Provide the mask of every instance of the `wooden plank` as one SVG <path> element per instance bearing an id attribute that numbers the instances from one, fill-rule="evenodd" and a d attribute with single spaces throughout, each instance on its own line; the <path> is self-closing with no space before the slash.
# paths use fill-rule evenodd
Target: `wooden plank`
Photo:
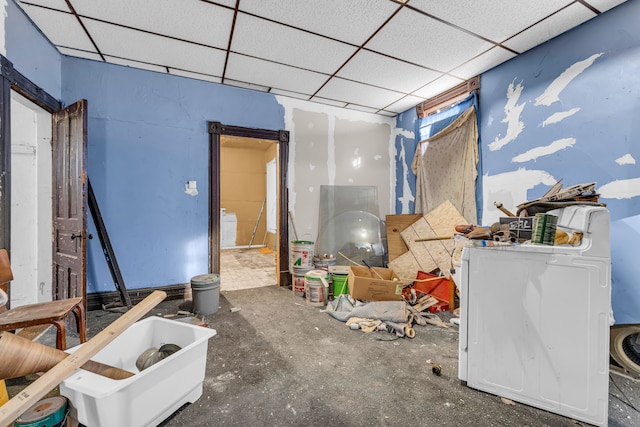
<path id="1" fill-rule="evenodd" d="M 386 215 L 385 219 L 386 223 L 386 227 L 388 251 L 388 260 L 391 261 L 397 258 L 409 250 L 401 236 L 400 233 L 413 223 L 421 218 L 423 214 L 397 214 L 395 215 Z"/>
<path id="2" fill-rule="evenodd" d="M 94 356 L 102 349 L 159 303 L 166 297 L 166 293 L 159 291 L 155 291 L 141 302 L 104 329 L 75 352 L 67 357 L 48 371 L 5 404 L 0 407 L 0 426 L 7 426 L 71 374 Z"/>

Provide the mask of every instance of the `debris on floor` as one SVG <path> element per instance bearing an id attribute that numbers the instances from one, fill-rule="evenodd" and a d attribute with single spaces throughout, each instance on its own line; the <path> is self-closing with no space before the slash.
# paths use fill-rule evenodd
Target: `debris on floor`
<path id="1" fill-rule="evenodd" d="M 343 294 L 328 303 L 326 312 L 333 317 L 343 322 L 352 329 L 368 333 L 378 331 L 388 332 L 400 338 L 405 337 L 411 338 L 415 337 L 414 324 L 421 325 L 429 324 L 445 328 L 450 326 L 435 314 L 420 312 L 416 310 L 405 301 L 360 301 L 347 294 Z"/>

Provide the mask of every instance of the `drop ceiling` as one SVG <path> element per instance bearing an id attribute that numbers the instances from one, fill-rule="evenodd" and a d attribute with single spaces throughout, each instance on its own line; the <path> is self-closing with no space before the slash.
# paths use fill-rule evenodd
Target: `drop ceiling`
<path id="1" fill-rule="evenodd" d="M 16 2 L 61 54 L 267 92 L 345 108 L 391 116 L 404 111 L 514 57 L 578 25 L 619 4 L 625 0 L 405 0 L 108 0 L 16 0 Z"/>

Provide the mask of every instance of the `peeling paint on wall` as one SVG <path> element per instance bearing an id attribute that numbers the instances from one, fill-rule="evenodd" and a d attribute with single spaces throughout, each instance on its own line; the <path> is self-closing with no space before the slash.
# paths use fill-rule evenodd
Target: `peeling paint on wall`
<path id="1" fill-rule="evenodd" d="M 636 163 L 635 158 L 630 154 L 625 154 L 625 155 L 615 160 L 619 165 L 635 165 Z"/>
<path id="2" fill-rule="evenodd" d="M 541 105 L 548 106 L 560 100 L 560 94 L 573 80 L 593 64 L 596 59 L 603 55 L 603 53 L 599 53 L 593 55 L 586 59 L 575 63 L 569 67 L 554 80 L 549 85 L 543 94 L 536 98 L 534 105 L 537 106 Z"/>
<path id="3" fill-rule="evenodd" d="M 498 221 L 501 216 L 506 216 L 492 204 L 495 202 L 499 202 L 509 209 L 515 209 L 516 206 L 528 200 L 528 191 L 541 184 L 550 186 L 556 183 L 556 179 L 547 172 L 542 170 L 528 170 L 524 168 L 519 168 L 518 170 L 494 175 L 485 175 L 483 178 L 483 199 L 486 203 L 483 211 L 482 224 L 491 224 Z"/>
<path id="4" fill-rule="evenodd" d="M 404 213 L 402 214 L 410 213 L 410 202 L 415 202 L 415 197 L 409 184 L 409 169 L 406 157 L 406 149 L 404 144 L 402 142 L 401 147 L 401 151 L 398 157 L 401 165 L 402 171 L 401 175 L 402 177 L 402 196 L 399 197 L 398 200 L 401 204 L 401 211 L 398 213 Z"/>
<path id="5" fill-rule="evenodd" d="M 569 117 L 573 116 L 575 114 L 580 111 L 580 108 L 574 108 L 568 111 L 558 112 L 553 114 L 548 118 L 542 122 L 542 127 L 549 125 L 558 123 Z"/>
<path id="6" fill-rule="evenodd" d="M 628 199 L 634 197 L 640 196 L 640 178 L 632 178 L 634 179 L 620 180 L 616 180 L 601 186 L 597 189 L 601 196 L 605 198 L 618 199 Z"/>
<path id="7" fill-rule="evenodd" d="M 501 121 L 501 123 L 507 123 L 507 129 L 506 134 L 503 138 L 496 137 L 494 141 L 488 145 L 489 149 L 492 151 L 498 150 L 509 143 L 515 140 L 524 129 L 524 124 L 520 118 L 525 105 L 525 103 L 517 104 L 523 89 L 522 82 L 521 82 L 516 85 L 512 81 L 507 88 L 507 101 L 504 108 L 505 117 Z"/>
<path id="8" fill-rule="evenodd" d="M 538 159 L 540 157 L 550 155 L 565 149 L 573 146 L 576 142 L 575 138 L 563 138 L 553 142 L 549 145 L 545 146 L 536 147 L 522 154 L 517 156 L 512 159 L 513 162 L 520 163 Z"/>

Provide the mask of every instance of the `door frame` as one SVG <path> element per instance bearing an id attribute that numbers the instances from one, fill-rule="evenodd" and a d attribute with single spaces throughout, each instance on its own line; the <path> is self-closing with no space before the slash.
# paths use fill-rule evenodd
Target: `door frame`
<path id="1" fill-rule="evenodd" d="M 11 109 L 11 90 L 15 91 L 30 101 L 52 114 L 62 109 L 61 103 L 41 88 L 36 85 L 14 68 L 12 63 L 5 56 L 0 54 L 0 248 L 5 248 L 11 255 L 11 195 L 11 131 L 10 127 Z M 6 308 L 10 308 L 9 302 Z M 10 289 L 6 291 L 10 294 Z"/>
<path id="2" fill-rule="evenodd" d="M 209 273 L 220 273 L 220 209 L 221 205 L 220 198 L 220 168 L 221 164 L 220 149 L 222 135 L 274 141 L 278 144 L 278 234 L 277 269 L 278 285 L 287 287 L 291 285 L 291 276 L 289 272 L 288 200 L 288 190 L 286 185 L 287 181 L 289 132 L 285 130 L 267 130 L 225 125 L 219 122 L 208 122 L 209 146 Z"/>

